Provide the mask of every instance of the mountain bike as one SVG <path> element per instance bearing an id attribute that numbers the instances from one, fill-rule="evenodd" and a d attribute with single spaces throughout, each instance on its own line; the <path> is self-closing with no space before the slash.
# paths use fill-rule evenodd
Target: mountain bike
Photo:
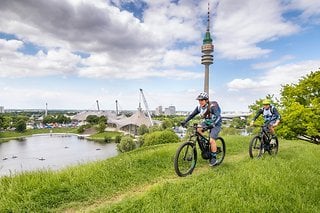
<path id="1" fill-rule="evenodd" d="M 262 156 L 265 152 L 268 152 L 270 156 L 271 155 L 275 155 L 278 153 L 279 143 L 278 139 L 276 136 L 272 136 L 270 133 L 268 124 L 260 126 L 260 129 L 261 127 L 259 134 L 253 137 L 250 142 L 249 149 L 249 154 L 251 158 L 258 158 Z M 273 140 L 272 142 L 271 144 L 271 140 Z"/>
<path id="2" fill-rule="evenodd" d="M 204 136 L 197 132 L 197 128 L 199 128 L 198 124 L 194 124 L 192 128 L 193 128 L 192 133 L 190 136 L 189 140 L 180 145 L 180 147 L 178 148 L 174 157 L 174 167 L 175 171 L 178 176 L 183 177 L 191 174 L 195 168 L 197 161 L 197 143 L 200 149 L 202 158 L 208 160 L 212 157 L 211 153 L 211 149 L 209 139 L 209 137 Z M 217 153 L 216 157 L 217 161 L 216 165 L 220 165 L 223 161 L 225 156 L 226 151 L 226 147 L 224 139 L 219 137 L 215 140 L 217 145 Z M 202 130 L 206 131 L 207 129 Z"/>

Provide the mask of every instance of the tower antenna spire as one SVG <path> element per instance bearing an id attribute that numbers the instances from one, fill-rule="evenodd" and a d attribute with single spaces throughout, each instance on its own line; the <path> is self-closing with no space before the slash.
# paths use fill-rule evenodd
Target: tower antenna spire
<path id="1" fill-rule="evenodd" d="M 210 30 L 210 2 L 208 2 L 208 6 L 207 19 L 207 32 L 211 31 Z"/>

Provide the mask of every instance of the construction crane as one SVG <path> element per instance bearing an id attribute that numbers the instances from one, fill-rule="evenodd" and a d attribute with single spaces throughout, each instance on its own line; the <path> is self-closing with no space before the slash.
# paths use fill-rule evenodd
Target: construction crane
<path id="1" fill-rule="evenodd" d="M 153 125 L 153 123 L 150 112 L 149 113 L 149 108 L 146 100 L 142 89 L 140 88 L 141 95 L 146 109 L 148 115 L 151 125 L 152 127 Z"/>

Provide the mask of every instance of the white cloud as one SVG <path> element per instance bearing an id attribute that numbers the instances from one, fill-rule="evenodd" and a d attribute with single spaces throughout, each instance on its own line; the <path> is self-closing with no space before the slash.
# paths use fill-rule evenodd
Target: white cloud
<path id="1" fill-rule="evenodd" d="M 273 68 L 267 70 L 259 75 L 259 77 L 252 79 L 247 78 L 245 79 L 235 79 L 227 84 L 229 90 L 236 91 L 242 90 L 247 91 L 252 89 L 256 91 L 258 90 L 266 93 L 264 94 L 279 94 L 282 85 L 296 83 L 304 76 L 308 75 L 311 71 L 315 71 L 319 69 L 320 60 L 311 60 L 307 61 L 303 61 L 298 63 L 294 63 L 279 65 Z"/>
<path id="2" fill-rule="evenodd" d="M 316 24 L 320 24 L 320 1 L 301 0 L 296 0 L 294 1 L 290 1 L 290 3 L 287 7 L 288 10 L 298 10 L 302 11 L 302 14 L 300 16 L 304 22 L 313 22 Z"/>
<path id="3" fill-rule="evenodd" d="M 69 52 L 69 51 L 62 49 L 52 49 L 45 53 L 43 51 L 39 51 L 36 55 L 25 55 L 20 52 L 15 52 L 19 48 L 23 47 L 22 41 L 10 40 L 11 41 L 0 40 L 0 44 L 3 48 L 0 52 L 0 77 L 7 77 L 11 78 L 24 77 L 43 76 L 64 75 L 72 74 L 76 71 L 78 62 L 80 63 L 81 58 L 78 56 Z"/>
<path id="4" fill-rule="evenodd" d="M 220 1 L 217 10 L 217 15 L 214 19 L 213 31 L 216 38 L 216 50 L 221 53 L 222 57 L 233 59 L 247 59 L 260 57 L 269 53 L 273 50 L 269 49 L 265 49 L 258 46 L 259 43 L 268 40 L 276 39 L 283 36 L 287 36 L 299 31 L 299 27 L 293 23 L 286 21 L 282 18 L 282 9 L 279 1 L 273 0 L 263 0 L 257 1 L 253 0 L 241 1 L 226 0 L 224 1 Z"/>
<path id="5" fill-rule="evenodd" d="M 251 79 L 247 78 L 245 79 L 235 79 L 228 83 L 227 85 L 229 89 L 229 90 L 233 90 L 237 91 L 241 89 L 250 89 L 255 88 L 259 86 L 259 83 Z"/>

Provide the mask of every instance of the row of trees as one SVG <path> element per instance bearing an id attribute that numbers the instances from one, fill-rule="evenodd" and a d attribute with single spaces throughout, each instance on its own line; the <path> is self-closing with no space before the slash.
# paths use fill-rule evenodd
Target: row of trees
<path id="1" fill-rule="evenodd" d="M 32 123 L 36 123 L 36 122 L 33 118 L 32 120 L 32 115 L 28 115 L 12 113 L 8 113 L 4 114 L 0 114 L 0 130 L 10 130 L 14 129 L 18 132 L 22 132 L 26 130 L 27 124 L 28 122 Z M 71 123 L 71 119 L 68 117 L 62 114 L 58 114 L 56 115 L 51 115 L 45 116 L 41 122 L 45 125 L 46 124 L 55 123 L 62 124 L 66 124 Z"/>

